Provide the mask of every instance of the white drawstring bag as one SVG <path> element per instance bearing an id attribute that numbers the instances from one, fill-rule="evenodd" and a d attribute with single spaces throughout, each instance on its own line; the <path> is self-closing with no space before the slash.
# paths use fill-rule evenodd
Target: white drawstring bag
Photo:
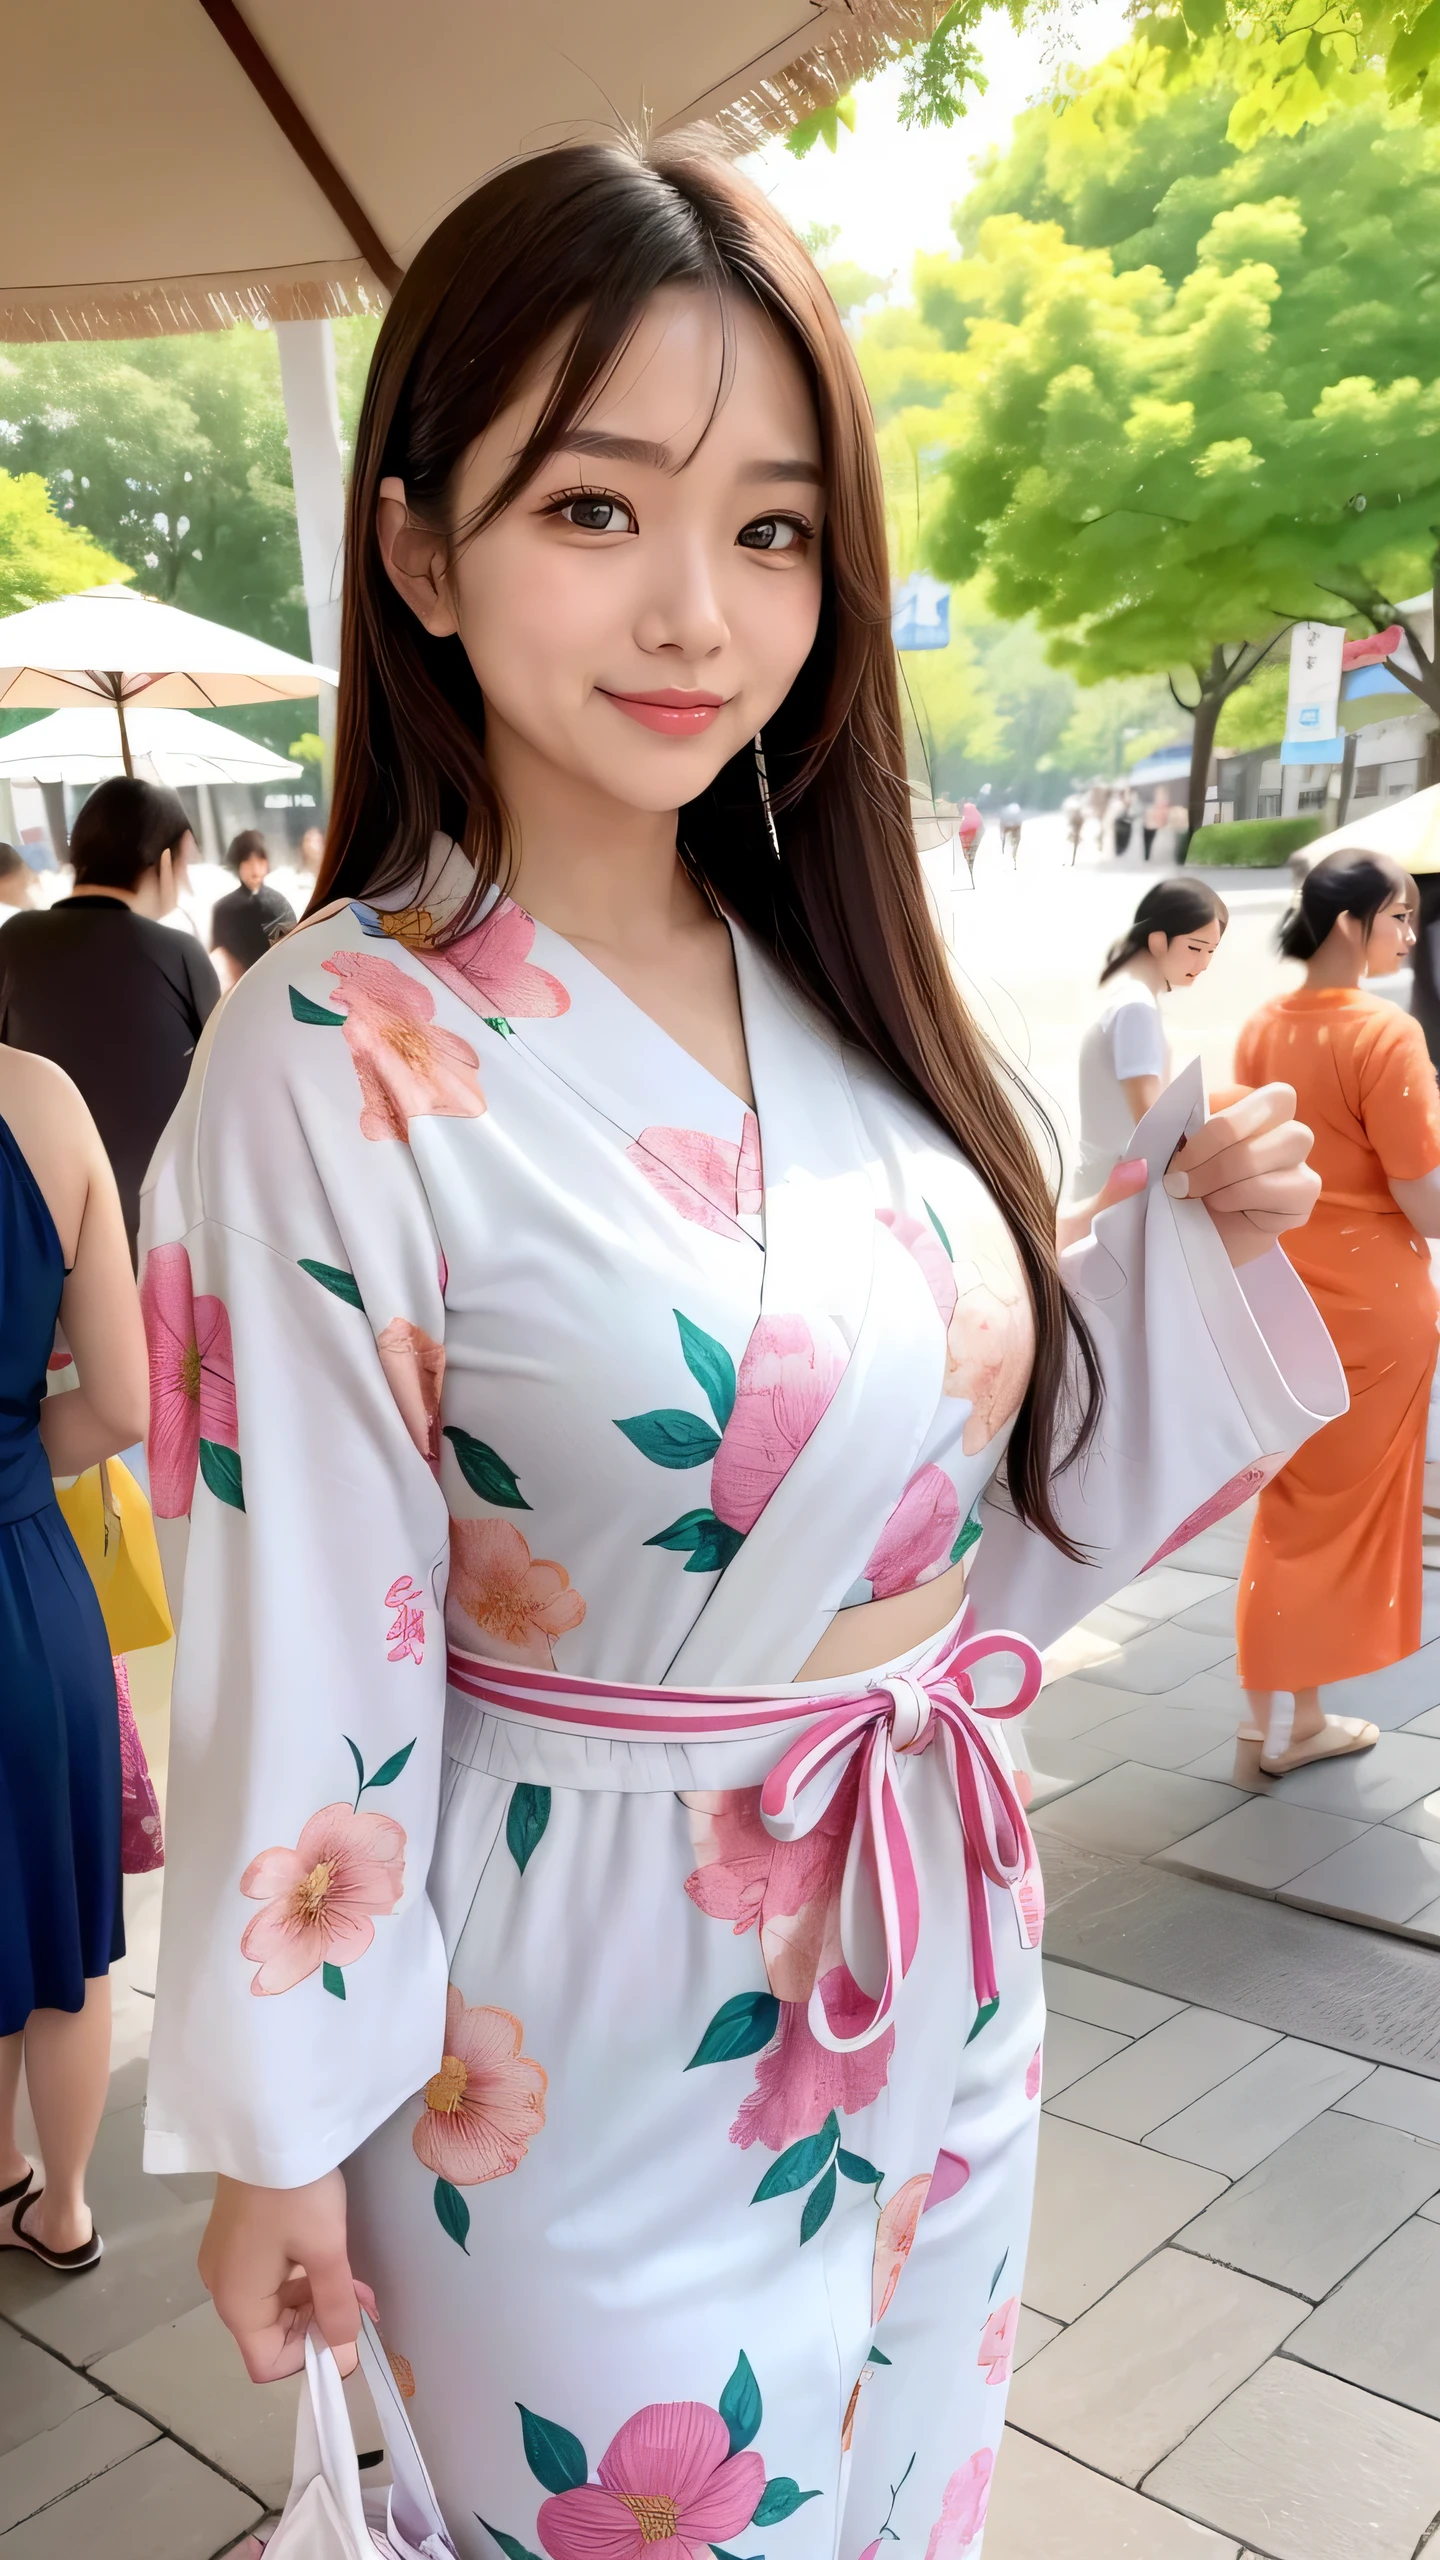
<path id="1" fill-rule="evenodd" d="M 305 2374 L 298 2414 L 293 2482 L 284 2510 L 265 2550 L 265 2560 L 406 2560 L 456 2560 L 456 2554 L 384 2350 L 371 2321 L 362 2313 L 362 2331 L 357 2343 L 360 2364 L 373 2399 L 391 2469 L 393 2486 L 364 2492 L 342 2382 L 333 2356 L 312 2327 L 307 2333 Z"/>

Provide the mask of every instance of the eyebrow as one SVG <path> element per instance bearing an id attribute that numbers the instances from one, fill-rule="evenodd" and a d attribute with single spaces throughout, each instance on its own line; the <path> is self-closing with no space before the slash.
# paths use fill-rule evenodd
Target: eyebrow
<path id="1" fill-rule="evenodd" d="M 671 449 L 663 443 L 611 434 L 599 430 L 575 428 L 564 437 L 562 449 L 591 457 L 629 463 L 664 472 L 673 472 L 678 469 Z M 754 462 L 744 467 L 739 477 L 748 484 L 800 482 L 823 487 L 826 474 L 818 463 L 801 456 Z"/>

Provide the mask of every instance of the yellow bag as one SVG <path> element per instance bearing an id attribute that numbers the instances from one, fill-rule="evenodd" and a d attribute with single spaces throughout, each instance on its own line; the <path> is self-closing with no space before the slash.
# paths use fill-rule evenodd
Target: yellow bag
<path id="1" fill-rule="evenodd" d="M 57 1488 L 57 1500 L 97 1592 L 112 1653 L 123 1654 L 166 1642 L 173 1632 L 150 1505 L 137 1482 L 120 1460 L 113 1458 L 83 1472 L 68 1489 Z"/>

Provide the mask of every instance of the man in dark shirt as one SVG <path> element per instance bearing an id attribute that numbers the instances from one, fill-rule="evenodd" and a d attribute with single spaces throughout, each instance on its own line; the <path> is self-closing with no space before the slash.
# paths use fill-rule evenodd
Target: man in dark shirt
<path id="1" fill-rule="evenodd" d="M 81 809 L 71 836 L 74 892 L 45 911 L 20 912 L 0 926 L 0 1041 L 48 1057 L 72 1076 L 95 1118 L 114 1170 L 134 1256 L 138 1227 L 140 1188 L 154 1148 L 182 1093 L 199 1032 L 221 996 L 215 971 L 195 936 L 158 921 L 176 907 L 193 841 L 187 815 L 177 794 L 121 775 L 100 785 Z"/>
<path id="2" fill-rule="evenodd" d="M 232 841 L 226 856 L 227 864 L 238 873 L 241 886 L 217 901 L 212 911 L 210 945 L 227 986 L 233 986 L 280 935 L 294 927 L 297 917 L 286 898 L 266 883 L 270 860 L 263 836 L 256 830 L 245 830 Z"/>

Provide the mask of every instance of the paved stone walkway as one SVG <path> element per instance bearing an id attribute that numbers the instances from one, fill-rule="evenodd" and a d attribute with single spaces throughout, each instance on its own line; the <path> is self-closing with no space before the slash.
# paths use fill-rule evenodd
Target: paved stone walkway
<path id="1" fill-rule="evenodd" d="M 1051 1903 L 1040 2185 L 1010 2413 L 986 2538 L 986 2560 L 1416 2560 L 1440 2524 L 1440 2142 L 1440 1868 L 1440 1690 L 1440 1628 L 1415 1665 L 1363 1685 L 1365 1709 L 1387 1728 L 1371 1761 L 1239 1790 L 1229 1774 L 1233 1586 L 1244 1522 L 1210 1532 L 1075 1633 L 1030 1720 L 1032 1753 L 1044 1773 L 1036 1821 Z M 138 2157 L 159 1880 L 131 1884 L 131 1950 L 117 1976 L 115 2069 L 91 2187 L 108 2251 L 97 2272 L 72 2281 L 0 2253 L 0 2560 L 207 2560 L 242 2547 L 288 2483 L 296 2387 L 251 2388 L 194 2272 L 208 2181 L 144 2179 Z M 163 1771 L 163 1658 L 135 1681 L 147 1749 Z M 379 2442 L 361 2385 L 351 2386 L 359 2440 Z"/>

